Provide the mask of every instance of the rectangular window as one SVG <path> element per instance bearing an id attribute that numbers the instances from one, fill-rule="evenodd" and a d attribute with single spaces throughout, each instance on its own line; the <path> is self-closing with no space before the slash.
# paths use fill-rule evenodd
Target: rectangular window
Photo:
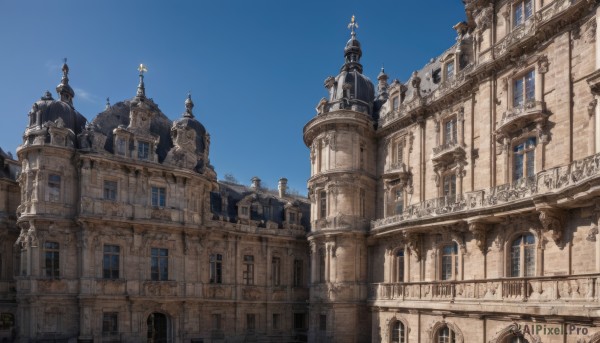
<path id="1" fill-rule="evenodd" d="M 513 181 L 515 181 L 533 176 L 535 173 L 535 157 L 536 137 L 530 137 L 525 141 L 515 146 L 513 150 Z"/>
<path id="2" fill-rule="evenodd" d="M 303 281 L 303 262 L 304 261 L 296 259 L 298 260 L 294 260 L 294 270 L 293 268 L 294 274 L 294 287 L 303 287 L 304 282 Z"/>
<path id="3" fill-rule="evenodd" d="M 272 326 L 273 330 L 279 330 L 280 328 L 280 321 L 281 315 L 279 314 L 273 314 L 272 317 Z"/>
<path id="4" fill-rule="evenodd" d="M 394 155 L 396 164 L 399 164 L 403 162 L 403 144 L 401 143 L 396 143 L 395 146 L 395 150 L 396 150 Z"/>
<path id="5" fill-rule="evenodd" d="M 366 190 L 361 188 L 359 192 L 359 208 L 361 217 L 364 218 L 366 217 Z"/>
<path id="6" fill-rule="evenodd" d="M 393 99 L 392 103 L 393 107 L 393 111 L 394 111 L 398 110 L 399 106 L 399 97 L 397 96 L 396 95 Z"/>
<path id="7" fill-rule="evenodd" d="M 247 331 L 255 331 L 256 329 L 256 318 L 255 314 L 247 314 L 246 317 L 246 323 Z"/>
<path id="8" fill-rule="evenodd" d="M 281 261 L 279 257 L 273 257 L 272 260 L 272 285 L 275 286 L 280 286 L 281 284 Z"/>
<path id="9" fill-rule="evenodd" d="M 447 80 L 451 79 L 454 75 L 454 63 L 453 61 L 446 63 L 446 80 Z"/>
<path id="10" fill-rule="evenodd" d="M 441 69 L 439 68 L 432 72 L 432 80 L 434 84 L 438 84 L 441 80 Z"/>
<path id="11" fill-rule="evenodd" d="M 244 284 L 249 285 L 254 285 L 254 256 L 252 255 L 244 255 L 244 257 L 243 261 L 244 265 L 243 276 Z"/>
<path id="12" fill-rule="evenodd" d="M 151 248 L 151 280 L 156 281 L 164 281 L 168 280 L 168 249 L 156 248 Z"/>
<path id="13" fill-rule="evenodd" d="M 150 144 L 147 142 L 138 141 L 138 159 L 143 160 L 148 160 L 149 158 L 149 150 Z"/>
<path id="14" fill-rule="evenodd" d="M 210 257 L 210 283 L 222 284 L 222 261 L 223 259 L 221 254 L 211 254 Z"/>
<path id="15" fill-rule="evenodd" d="M 525 23 L 525 21 L 531 17 L 533 13 L 533 0 L 525 0 L 515 4 L 513 8 L 514 12 L 513 21 L 513 27 L 516 27 Z"/>
<path id="16" fill-rule="evenodd" d="M 455 117 L 446 121 L 444 124 L 444 144 L 456 143 L 457 141 L 457 120 Z"/>
<path id="17" fill-rule="evenodd" d="M 118 313 L 114 312 L 105 312 L 104 314 L 103 312 L 102 325 L 102 334 L 105 335 L 114 335 L 118 334 Z"/>
<path id="18" fill-rule="evenodd" d="M 319 315 L 319 330 L 322 331 L 326 331 L 327 329 L 327 316 L 323 314 Z"/>
<path id="19" fill-rule="evenodd" d="M 222 330 L 222 318 L 221 314 L 212 314 L 212 329 L 218 331 Z"/>
<path id="20" fill-rule="evenodd" d="M 523 106 L 528 103 L 535 101 L 535 71 L 531 70 L 525 74 L 521 77 L 513 81 L 513 107 L 519 107 Z"/>
<path id="21" fill-rule="evenodd" d="M 289 212 L 289 223 L 291 224 L 295 224 L 296 222 L 296 213 L 294 212 Z"/>
<path id="22" fill-rule="evenodd" d="M 120 247 L 115 245 L 104 245 L 103 252 L 103 278 L 108 279 L 118 279 L 119 277 L 120 250 Z"/>
<path id="23" fill-rule="evenodd" d="M 125 156 L 126 154 L 126 142 L 125 140 L 121 138 L 117 138 L 116 141 L 116 150 L 118 155 Z"/>
<path id="24" fill-rule="evenodd" d="M 403 210 L 403 201 L 404 199 L 402 190 L 396 190 L 395 195 L 395 204 L 394 213 L 397 214 L 402 214 Z"/>
<path id="25" fill-rule="evenodd" d="M 117 183 L 118 182 L 114 181 L 105 180 L 104 183 L 104 199 L 107 200 L 112 201 L 116 201 L 117 199 Z"/>
<path id="26" fill-rule="evenodd" d="M 442 280 L 450 280 L 454 279 L 454 277 L 458 272 L 458 249 L 456 243 L 450 245 L 444 246 L 442 252 L 442 259 L 441 263 L 442 265 L 441 276 Z"/>
<path id="27" fill-rule="evenodd" d="M 305 320 L 306 315 L 303 313 L 294 313 L 294 329 L 297 330 L 302 330 L 306 329 L 306 325 Z"/>
<path id="28" fill-rule="evenodd" d="M 153 207 L 161 207 L 161 208 L 165 207 L 166 201 L 166 188 L 162 187 L 154 187 L 153 185 L 152 190 L 152 197 L 151 202 Z"/>
<path id="29" fill-rule="evenodd" d="M 324 282 L 326 282 L 326 271 L 325 260 L 326 258 L 324 249 L 319 252 L 319 281 L 323 283 Z"/>
<path id="30" fill-rule="evenodd" d="M 456 194 L 456 174 L 452 173 L 452 174 L 445 175 L 443 178 L 443 196 L 451 198 L 455 196 Z"/>
<path id="31" fill-rule="evenodd" d="M 60 265 L 59 247 L 59 243 L 53 242 L 45 242 L 44 246 L 45 250 L 45 276 L 51 278 L 60 278 L 60 270 L 59 263 Z"/>
<path id="32" fill-rule="evenodd" d="M 54 202 L 58 202 L 60 201 L 61 189 L 61 175 L 51 174 L 48 177 L 48 201 Z"/>
<path id="33" fill-rule="evenodd" d="M 322 218 L 326 218 L 327 216 L 327 195 L 326 191 L 320 191 L 320 200 L 319 217 Z"/>
<path id="34" fill-rule="evenodd" d="M 10 313 L 0 313 L 0 330 L 2 331 L 6 330 L 10 330 L 14 328 L 15 320 L 14 315 Z"/>
<path id="35" fill-rule="evenodd" d="M 249 207 L 246 206 L 242 206 L 241 209 L 241 214 L 244 216 L 248 216 L 249 214 Z"/>
<path id="36" fill-rule="evenodd" d="M 271 207 L 269 206 L 263 206 L 263 215 L 265 220 L 271 220 L 272 216 L 271 215 Z"/>

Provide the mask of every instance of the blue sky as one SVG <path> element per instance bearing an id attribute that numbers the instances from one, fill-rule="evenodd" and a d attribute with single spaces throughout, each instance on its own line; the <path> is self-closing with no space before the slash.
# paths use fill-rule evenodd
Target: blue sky
<path id="1" fill-rule="evenodd" d="M 53 93 L 60 80 L 62 59 L 67 56 L 70 69 L 70 83 L 76 93 L 73 105 L 90 121 L 104 109 L 106 96 L 112 103 L 134 97 L 137 84 L 137 67 L 141 62 L 147 65 L 146 92 L 170 119 L 179 118 L 184 109 L 184 100 L 189 89 L 195 104 L 194 113 L 211 134 L 211 161 L 220 179 L 226 174 L 233 174 L 241 183 L 249 184 L 251 176 L 258 175 L 268 187 L 276 187 L 278 178 L 286 176 L 291 187 L 304 194 L 310 173 L 308 149 L 302 144 L 303 125 L 315 115 L 315 106 L 326 93 L 323 82 L 328 75 L 336 75 L 343 62 L 343 48 L 349 37 L 347 24 L 354 13 L 359 25 L 356 36 L 362 43 L 364 73 L 374 81 L 383 63 L 390 78 L 406 81 L 413 70 L 418 69 L 453 44 L 456 36 L 451 26 L 464 19 L 464 8 L 460 0 L 383 1 L 287 0 L 107 1 L 38 1 L 0 0 L 0 148 L 14 153 L 21 139 L 31 105 L 48 89 Z"/>

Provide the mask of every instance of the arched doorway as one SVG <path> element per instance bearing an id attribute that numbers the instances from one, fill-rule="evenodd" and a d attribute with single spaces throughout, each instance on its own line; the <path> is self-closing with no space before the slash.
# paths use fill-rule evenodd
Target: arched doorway
<path id="1" fill-rule="evenodd" d="M 155 313 L 150 314 L 147 320 L 147 333 L 148 343 L 166 343 L 171 342 L 171 324 L 168 316 L 162 313 L 155 312 Z"/>

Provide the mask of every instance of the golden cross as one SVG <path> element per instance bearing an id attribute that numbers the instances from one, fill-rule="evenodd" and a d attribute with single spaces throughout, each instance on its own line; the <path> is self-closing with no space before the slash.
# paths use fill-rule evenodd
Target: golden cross
<path id="1" fill-rule="evenodd" d="M 351 21 L 348 25 L 348 29 L 350 29 L 353 34 L 354 32 L 356 30 L 354 29 L 359 27 L 355 20 L 355 16 L 353 15 L 352 14 Z"/>
<path id="2" fill-rule="evenodd" d="M 140 73 L 140 75 L 143 75 L 144 72 L 147 72 L 147 67 L 142 64 L 140 64 L 138 68 L 138 70 Z"/>

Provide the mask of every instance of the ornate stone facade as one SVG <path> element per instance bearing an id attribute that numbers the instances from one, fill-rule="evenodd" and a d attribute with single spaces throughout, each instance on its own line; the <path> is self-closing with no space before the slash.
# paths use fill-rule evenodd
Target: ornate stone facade
<path id="1" fill-rule="evenodd" d="M 317 114 L 304 128 L 304 141 L 311 150 L 312 171 L 309 186 L 312 209 L 310 241 L 312 269 L 310 328 L 309 336 L 313 342 L 600 342 L 600 244 L 598 238 L 598 186 L 600 182 L 600 114 L 598 105 L 600 61 L 595 30 L 600 11 L 596 0 L 466 0 L 466 22 L 456 24 L 457 43 L 402 82 L 395 80 L 388 84 L 384 70 L 378 76 L 377 94 L 369 98 L 366 84 L 347 80 L 344 73 L 363 69 L 356 66 L 362 53 L 354 30 L 345 50 L 346 61 L 339 76 L 326 79 L 329 96 L 318 103 Z M 335 91 L 341 87 L 357 93 Z M 372 219 L 368 228 L 363 220 Z"/>
<path id="2" fill-rule="evenodd" d="M 142 68 L 135 98 L 109 106 L 89 123 L 74 108 L 71 100 L 75 94 L 68 84 L 68 68 L 65 61 L 63 80 L 57 89 L 61 100 L 54 100 L 49 93 L 33 105 L 22 144 L 17 150 L 18 162 L 0 151 L 0 340 L 27 342 L 47 341 L 68 342 L 229 342 L 274 340 L 283 341 L 306 340 L 306 328 L 309 270 L 308 245 L 305 238 L 309 225 L 309 207 L 307 199 L 286 193 L 287 179 L 280 179 L 279 192 L 262 188 L 257 177 L 251 187 L 218 181 L 209 159 L 210 136 L 193 114 L 193 103 L 190 96 L 185 100 L 185 111 L 180 119 L 171 122 L 151 99 L 146 97 Z"/>

